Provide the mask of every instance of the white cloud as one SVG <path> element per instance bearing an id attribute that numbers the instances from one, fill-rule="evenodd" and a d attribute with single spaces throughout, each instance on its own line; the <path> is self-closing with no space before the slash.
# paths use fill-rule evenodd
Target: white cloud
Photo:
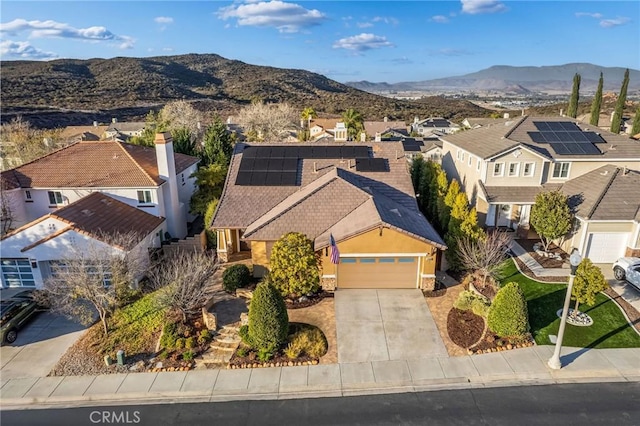
<path id="1" fill-rule="evenodd" d="M 41 21 L 36 20 L 30 21 L 23 19 L 16 19 L 7 23 L 0 23 L 0 33 L 16 34 L 28 32 L 30 38 L 61 38 L 78 39 L 88 41 L 111 41 L 119 43 L 118 46 L 122 49 L 128 49 L 133 47 L 135 40 L 128 36 L 122 36 L 114 34 L 105 27 L 101 26 L 96 26 L 85 28 L 75 28 L 67 24 L 54 21 L 53 20 Z"/>
<path id="2" fill-rule="evenodd" d="M 582 17 L 590 17 L 599 20 L 599 25 L 604 28 L 612 28 L 618 26 L 623 25 L 630 22 L 630 18 L 625 17 L 609 18 L 605 19 L 603 14 L 599 13 L 583 12 L 578 12 L 574 15 L 579 18 Z"/>
<path id="3" fill-rule="evenodd" d="M 274 0 L 267 2 L 262 1 L 238 5 L 236 4 L 219 9 L 217 15 L 221 20 L 236 19 L 239 26 L 276 27 L 280 32 L 291 33 L 297 32 L 305 28 L 318 25 L 326 18 L 324 14 L 315 9 L 310 10 L 294 3 L 288 3 L 278 0 Z"/>
<path id="4" fill-rule="evenodd" d="M 472 14 L 476 14 L 493 13 L 505 11 L 507 8 L 503 3 L 497 0 L 461 0 L 462 6 L 462 13 Z"/>
<path id="5" fill-rule="evenodd" d="M 383 36 L 379 36 L 369 33 L 360 33 L 362 34 L 341 39 L 337 41 L 333 44 L 333 48 L 340 48 L 359 52 L 386 47 L 393 47 L 394 45 Z"/>
<path id="6" fill-rule="evenodd" d="M 46 52 L 33 46 L 27 41 L 18 42 L 9 40 L 4 40 L 0 42 L 0 53 L 3 57 L 7 57 L 31 60 L 47 60 L 54 59 L 59 56 L 52 52 Z"/>
<path id="7" fill-rule="evenodd" d="M 372 27 L 374 24 L 370 22 L 360 22 L 362 23 L 357 23 L 357 26 L 360 28 L 365 28 Z"/>
<path id="8" fill-rule="evenodd" d="M 164 47 L 162 50 L 166 52 L 173 52 L 174 50 L 174 48 L 170 47 Z"/>
<path id="9" fill-rule="evenodd" d="M 619 17 L 615 19 L 602 19 L 599 24 L 601 27 L 606 28 L 610 28 L 626 24 L 630 21 L 630 19 L 625 17 Z"/>
<path id="10" fill-rule="evenodd" d="M 437 23 L 447 23 L 449 22 L 449 18 L 445 17 L 447 16 L 439 15 L 435 15 L 430 18 L 429 21 Z"/>
<path id="11" fill-rule="evenodd" d="M 393 17 L 383 17 L 377 16 L 372 19 L 373 23 L 382 22 L 386 24 L 397 25 L 399 24 L 399 20 Z"/>
<path id="12" fill-rule="evenodd" d="M 154 17 L 154 21 L 159 24 L 171 24 L 175 21 L 174 20 L 172 17 L 168 17 L 160 16 L 155 18 Z"/>

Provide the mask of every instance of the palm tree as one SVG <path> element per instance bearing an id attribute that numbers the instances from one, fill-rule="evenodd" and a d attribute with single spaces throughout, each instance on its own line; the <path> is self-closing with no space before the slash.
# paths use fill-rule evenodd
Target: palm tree
<path id="1" fill-rule="evenodd" d="M 347 132 L 350 140 L 352 140 L 358 136 L 358 134 L 364 130 L 364 121 L 362 115 L 354 109 L 348 108 L 342 115 L 342 119 L 344 123 L 347 128 Z"/>
<path id="2" fill-rule="evenodd" d="M 307 121 L 308 127 L 310 127 L 310 123 L 311 119 L 316 118 L 317 118 L 317 114 L 315 110 L 311 107 L 307 107 L 302 111 L 301 115 L 301 119 Z"/>

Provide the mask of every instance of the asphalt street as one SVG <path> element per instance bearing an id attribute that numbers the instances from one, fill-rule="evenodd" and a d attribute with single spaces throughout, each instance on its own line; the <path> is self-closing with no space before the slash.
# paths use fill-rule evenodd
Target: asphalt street
<path id="1" fill-rule="evenodd" d="M 169 425 L 303 425 L 307 426 L 324 425 L 577 425 L 640 425 L 640 383 L 612 383 L 570 384 L 500 388 L 487 388 L 331 398 L 239 401 L 212 403 L 107 406 L 59 409 L 39 409 L 1 412 L 0 422 L 3 426 L 18 425 L 85 425 L 108 424 Z"/>

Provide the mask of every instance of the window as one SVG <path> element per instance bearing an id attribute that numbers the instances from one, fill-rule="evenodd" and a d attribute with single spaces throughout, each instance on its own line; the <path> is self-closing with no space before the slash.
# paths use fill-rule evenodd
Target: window
<path id="1" fill-rule="evenodd" d="M 502 176 L 503 174 L 504 163 L 495 163 L 494 165 L 493 176 Z"/>
<path id="2" fill-rule="evenodd" d="M 357 259 L 353 258 L 341 258 L 340 261 L 341 263 L 346 264 L 352 264 L 356 263 Z"/>
<path id="3" fill-rule="evenodd" d="M 509 170 L 508 175 L 511 177 L 517 177 L 519 174 L 520 163 L 509 163 Z"/>
<path id="4" fill-rule="evenodd" d="M 35 286 L 35 283 L 32 271 L 31 262 L 27 259 L 2 259 L 1 264 L 1 271 L 5 284 L 9 287 L 15 287 L 26 286 L 31 287 Z"/>
<path id="5" fill-rule="evenodd" d="M 151 198 L 151 191 L 147 190 L 140 190 L 142 191 L 137 191 L 138 201 L 139 204 L 150 204 L 152 203 Z"/>
<path id="6" fill-rule="evenodd" d="M 376 262 L 375 258 L 361 258 L 360 261 L 360 263 L 374 263 Z"/>
<path id="7" fill-rule="evenodd" d="M 481 162 L 480 158 L 477 158 L 476 166 L 476 170 L 479 171 L 480 171 L 481 166 Z"/>
<path id="8" fill-rule="evenodd" d="M 109 287 L 112 283 L 112 275 L 109 261 L 99 262 L 98 261 L 79 264 L 74 264 L 70 265 L 62 261 L 49 261 L 51 276 L 53 279 L 61 278 L 67 273 L 71 272 L 74 274 L 82 274 L 84 269 L 86 279 L 90 280 L 95 279 L 100 280 L 105 287 Z"/>
<path id="9" fill-rule="evenodd" d="M 461 152 L 461 161 L 464 162 L 465 160 L 465 152 L 463 152 L 465 151 Z"/>
<path id="10" fill-rule="evenodd" d="M 26 201 L 30 202 L 33 201 L 32 198 L 31 192 L 28 190 L 26 190 L 25 193 L 25 197 Z"/>
<path id="11" fill-rule="evenodd" d="M 472 163 L 472 157 L 473 156 L 469 155 L 468 162 L 468 166 L 471 167 Z"/>
<path id="12" fill-rule="evenodd" d="M 460 160 L 461 158 L 461 152 L 458 148 L 457 153 L 457 159 Z"/>
<path id="13" fill-rule="evenodd" d="M 185 184 L 184 173 L 182 173 L 181 176 L 181 183 L 184 187 Z"/>
<path id="14" fill-rule="evenodd" d="M 528 177 L 532 177 L 534 174 L 535 167 L 535 163 L 524 163 L 524 165 L 523 176 Z"/>
<path id="15" fill-rule="evenodd" d="M 408 257 L 400 257 L 402 258 L 398 258 L 398 262 L 401 263 L 414 263 L 415 259 L 416 258 Z"/>
<path id="16" fill-rule="evenodd" d="M 55 191 L 48 191 L 49 203 L 51 205 L 56 205 L 63 204 L 63 198 L 61 192 Z"/>
<path id="17" fill-rule="evenodd" d="M 569 174 L 569 167 L 570 163 L 566 162 L 562 162 L 558 163 L 555 163 L 554 165 L 552 177 L 555 178 L 567 178 Z"/>
<path id="18" fill-rule="evenodd" d="M 379 258 L 379 263 L 395 263 L 395 259 L 393 258 Z"/>

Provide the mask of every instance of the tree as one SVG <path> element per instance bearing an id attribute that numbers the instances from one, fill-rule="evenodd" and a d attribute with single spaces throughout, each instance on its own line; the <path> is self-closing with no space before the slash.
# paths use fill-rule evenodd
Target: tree
<path id="1" fill-rule="evenodd" d="M 595 298 L 597 294 L 607 289 L 609 286 L 600 268 L 593 264 L 590 259 L 584 258 L 578 266 L 576 272 L 572 290 L 572 295 L 576 301 L 574 308 L 573 315 L 577 315 L 579 304 L 584 303 L 592 306 L 595 302 Z"/>
<path id="2" fill-rule="evenodd" d="M 196 184 L 198 188 L 191 198 L 190 205 L 190 209 L 193 214 L 197 214 L 204 215 L 210 203 L 221 196 L 227 172 L 227 166 L 219 163 L 214 163 L 201 168 L 192 175 L 196 178 Z"/>
<path id="3" fill-rule="evenodd" d="M 640 134 L 640 105 L 636 110 L 631 132 L 631 135 L 634 136 Z"/>
<path id="4" fill-rule="evenodd" d="M 158 116 L 161 122 L 166 123 L 166 129 L 172 132 L 177 129 L 187 129 L 194 142 L 201 140 L 202 130 L 203 114 L 193 107 L 192 103 L 182 100 L 168 102 L 160 111 Z"/>
<path id="5" fill-rule="evenodd" d="M 541 192 L 537 194 L 535 203 L 531 209 L 530 222 L 540 237 L 546 251 L 551 241 L 563 237 L 570 230 L 572 221 L 572 214 L 568 204 L 568 198 L 559 190 L 553 191 Z"/>
<path id="6" fill-rule="evenodd" d="M 342 119 L 346 127 L 349 140 L 357 139 L 357 137 L 364 129 L 364 120 L 361 114 L 354 109 L 348 108 L 342 115 Z"/>
<path id="7" fill-rule="evenodd" d="M 567 114 L 569 117 L 576 118 L 577 116 L 579 97 L 579 90 L 581 79 L 580 74 L 576 73 L 573 79 L 573 86 L 568 108 L 567 110 Z"/>
<path id="8" fill-rule="evenodd" d="M 295 109 L 286 103 L 274 104 L 265 104 L 261 102 L 253 102 L 252 104 L 242 108 L 239 112 L 238 117 L 238 122 L 243 128 L 249 141 L 253 141 L 274 142 L 279 141 L 288 136 L 293 129 L 297 129 L 297 113 Z"/>
<path id="9" fill-rule="evenodd" d="M 626 69 L 623 80 L 621 88 L 616 104 L 614 112 L 614 116 L 612 120 L 610 131 L 617 134 L 621 132 L 620 131 L 622 124 L 623 111 L 625 106 L 627 94 L 627 90 L 629 82 L 629 69 Z"/>
<path id="10" fill-rule="evenodd" d="M 148 256 L 146 247 L 136 247 L 143 237 L 133 232 L 125 234 L 104 234 L 84 247 L 74 246 L 67 257 L 51 265 L 51 276 L 45 281 L 44 292 L 52 310 L 63 313 L 87 325 L 92 324 L 96 311 L 102 324 L 104 335 L 109 334 L 108 318 L 117 307 L 122 304 L 119 295 L 129 293 L 122 290 L 131 288 L 144 274 L 148 266 Z"/>
<path id="11" fill-rule="evenodd" d="M 315 110 L 311 107 L 307 107 L 302 110 L 300 117 L 305 123 L 306 121 L 307 132 L 310 127 L 310 121 L 315 118 L 317 118 L 317 114 Z"/>
<path id="12" fill-rule="evenodd" d="M 207 127 L 204 136 L 203 156 L 205 166 L 216 162 L 220 162 L 226 165 L 230 163 L 231 157 L 233 153 L 234 137 L 227 129 L 225 124 L 221 121 L 219 117 L 215 117 L 213 123 Z"/>
<path id="13" fill-rule="evenodd" d="M 149 278 L 153 286 L 161 292 L 158 299 L 160 304 L 167 307 L 175 314 L 180 316 L 183 323 L 193 316 L 200 314 L 203 306 L 209 296 L 207 287 L 218 267 L 217 261 L 209 254 L 193 251 L 180 250 L 166 257 L 150 271 Z"/>
<path id="14" fill-rule="evenodd" d="M 284 297 L 290 296 L 297 297 L 318 290 L 320 281 L 318 260 L 313 249 L 313 242 L 301 233 L 292 232 L 284 235 L 273 245 L 269 262 L 270 270 L 269 275 L 272 282 Z"/>
<path id="15" fill-rule="evenodd" d="M 128 142 L 132 144 L 153 147 L 156 134 L 164 132 L 168 130 L 168 123 L 162 119 L 160 112 L 157 112 L 150 110 L 145 119 L 145 126 L 141 136 L 134 136 L 130 138 Z"/>
<path id="16" fill-rule="evenodd" d="M 601 71 L 596 93 L 593 100 L 591 107 L 591 111 L 590 124 L 594 126 L 598 126 L 601 109 L 602 102 L 603 82 L 603 74 Z"/>
<path id="17" fill-rule="evenodd" d="M 213 218 L 219 202 L 219 198 L 213 198 L 208 204 L 204 216 L 204 222 L 205 230 L 207 241 L 207 248 L 211 249 L 215 249 L 217 246 L 217 239 L 216 232 L 210 228 L 212 224 Z"/>
<path id="18" fill-rule="evenodd" d="M 487 278 L 497 279 L 503 263 L 506 257 L 506 248 L 510 242 L 508 235 L 504 232 L 498 230 L 487 233 L 484 238 L 479 238 L 475 239 L 467 235 L 459 239 L 457 243 L 458 251 L 458 255 L 462 264 L 465 269 L 479 272 L 482 276 L 483 280 L 482 285 L 486 284 Z"/>
<path id="19" fill-rule="evenodd" d="M 185 127 L 171 129 L 171 133 L 173 142 L 173 148 L 174 152 L 192 156 L 196 156 L 199 154 L 194 137 L 189 129 Z"/>
<path id="20" fill-rule="evenodd" d="M 0 125 L 0 151 L 1 169 L 13 168 L 41 157 L 55 150 L 62 146 L 63 142 L 60 129 L 52 130 L 43 130 L 32 127 L 29 121 L 25 121 L 20 115 L 7 123 Z"/>
<path id="21" fill-rule="evenodd" d="M 529 331 L 528 312 L 526 300 L 523 291 L 516 282 L 510 282 L 501 288 L 496 295 L 489 310 L 488 318 L 487 322 L 490 329 L 501 337 L 524 337 Z"/>
<path id="22" fill-rule="evenodd" d="M 248 343 L 256 349 L 272 353 L 287 339 L 289 321 L 285 303 L 281 295 L 269 279 L 264 279 L 256 288 L 253 293 L 249 309 L 248 322 Z"/>
<path id="23" fill-rule="evenodd" d="M 3 187 L 0 190 L 0 235 L 3 235 L 10 231 L 13 227 L 14 222 L 18 219 L 17 215 L 20 199 L 16 197 L 14 193 L 10 193 L 4 189 L 4 182 L 0 182 Z"/>

